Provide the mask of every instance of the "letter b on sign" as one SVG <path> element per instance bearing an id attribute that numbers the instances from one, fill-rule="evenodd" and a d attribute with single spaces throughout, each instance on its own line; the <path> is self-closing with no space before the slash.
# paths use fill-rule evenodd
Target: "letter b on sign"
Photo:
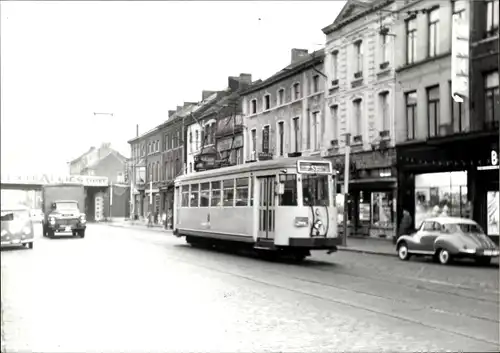
<path id="1" fill-rule="evenodd" d="M 494 150 L 492 150 L 491 153 L 491 164 L 494 166 L 498 165 L 498 153 Z"/>

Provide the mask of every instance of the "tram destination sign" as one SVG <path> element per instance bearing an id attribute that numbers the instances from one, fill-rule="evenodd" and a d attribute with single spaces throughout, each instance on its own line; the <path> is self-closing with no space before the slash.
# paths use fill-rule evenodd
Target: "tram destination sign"
<path id="1" fill-rule="evenodd" d="M 323 161 L 302 161 L 298 160 L 297 163 L 297 169 L 298 173 L 303 174 L 332 174 L 333 172 L 332 166 L 331 162 L 327 161 L 321 162 Z"/>

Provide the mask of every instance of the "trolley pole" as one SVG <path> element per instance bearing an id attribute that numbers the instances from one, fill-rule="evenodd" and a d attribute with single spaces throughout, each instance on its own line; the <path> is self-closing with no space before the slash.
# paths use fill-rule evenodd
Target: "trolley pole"
<path id="1" fill-rule="evenodd" d="M 347 245 L 348 229 L 349 231 L 348 224 L 348 210 L 349 202 L 348 204 L 349 192 L 349 187 L 350 165 L 350 133 L 346 133 L 345 137 L 346 141 L 345 148 L 345 155 L 344 178 L 344 201 L 343 224 L 343 234 L 342 245 L 345 246 Z"/>

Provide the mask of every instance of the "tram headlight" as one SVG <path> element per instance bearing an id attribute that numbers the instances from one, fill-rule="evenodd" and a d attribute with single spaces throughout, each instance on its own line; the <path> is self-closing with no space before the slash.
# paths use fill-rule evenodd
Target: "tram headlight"
<path id="1" fill-rule="evenodd" d="M 307 217 L 295 217 L 294 222 L 295 227 L 307 227 L 309 224 L 309 218 Z"/>

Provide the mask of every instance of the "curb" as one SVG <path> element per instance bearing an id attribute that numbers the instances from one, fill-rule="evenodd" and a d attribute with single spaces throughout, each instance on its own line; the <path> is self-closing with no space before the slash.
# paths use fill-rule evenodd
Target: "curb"
<path id="1" fill-rule="evenodd" d="M 352 252 L 364 254 L 376 255 L 389 257 L 393 257 L 397 256 L 396 254 L 386 253 L 387 252 L 382 252 L 371 250 L 366 250 L 354 248 L 344 248 L 338 247 L 338 251 Z"/>
<path id="2" fill-rule="evenodd" d="M 140 229 L 147 230 L 163 232 L 171 232 L 171 230 L 165 230 L 164 228 L 160 227 L 153 227 L 149 228 L 144 225 L 144 226 L 129 225 L 115 224 L 109 223 L 104 225 L 106 225 L 107 226 L 132 229 L 142 230 Z"/>

